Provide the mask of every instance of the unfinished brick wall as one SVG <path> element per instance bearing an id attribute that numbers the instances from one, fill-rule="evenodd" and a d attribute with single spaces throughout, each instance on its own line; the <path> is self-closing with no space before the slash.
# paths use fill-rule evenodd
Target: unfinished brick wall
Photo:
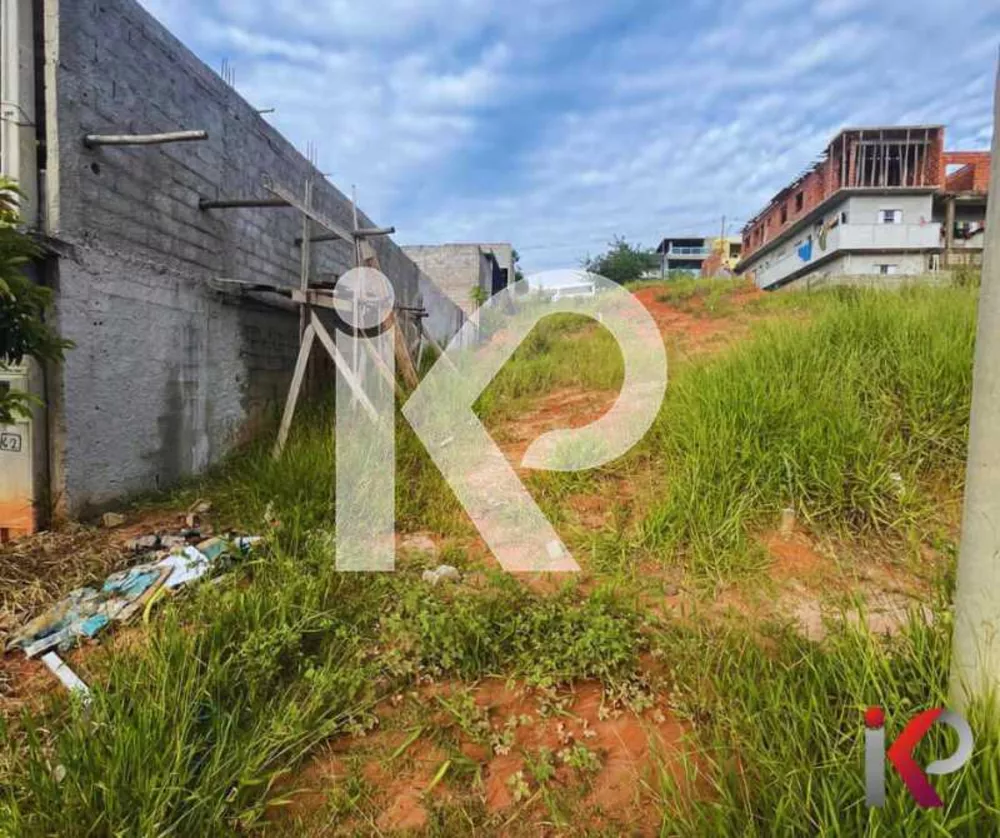
<path id="1" fill-rule="evenodd" d="M 764 209 L 743 230 L 743 260 L 778 237 L 840 189 L 877 186 L 879 167 L 865 168 L 865 142 L 869 149 L 877 137 L 889 145 L 902 140 L 908 141 L 907 132 L 919 131 L 927 143 L 908 160 L 905 172 L 907 186 L 941 187 L 944 183 L 944 133 L 941 127 L 894 128 L 870 129 L 842 132 L 827 147 L 825 157 L 801 178 L 779 192 Z M 897 164 L 896 175 L 900 175 L 901 164 Z M 882 169 L 883 182 L 888 181 Z"/>
<path id="2" fill-rule="evenodd" d="M 955 151 L 943 153 L 941 161 L 943 178 L 946 191 L 966 191 L 987 192 L 989 186 L 991 157 L 990 152 L 982 151 Z M 946 168 L 952 165 L 959 165 L 963 167 L 949 175 Z"/>

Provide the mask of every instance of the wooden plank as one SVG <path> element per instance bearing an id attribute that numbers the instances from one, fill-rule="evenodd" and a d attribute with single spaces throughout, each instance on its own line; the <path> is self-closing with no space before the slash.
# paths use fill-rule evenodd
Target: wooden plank
<path id="1" fill-rule="evenodd" d="M 272 453 L 273 459 L 278 459 L 281 455 L 287 440 L 296 407 L 299 394 L 308 364 L 315 335 L 315 331 L 312 325 L 308 324 L 303 334 L 291 384 L 286 398 L 286 402 L 276 441 Z"/>
<path id="2" fill-rule="evenodd" d="M 415 389 L 419 383 L 419 377 L 403 333 L 394 311 L 392 315 L 392 323 L 394 338 L 394 352 L 397 369 L 409 389 Z M 363 239 L 358 242 L 359 255 L 362 266 L 380 269 L 377 253 L 374 248 L 368 240 Z"/>
<path id="3" fill-rule="evenodd" d="M 354 241 L 353 232 L 333 221 L 313 208 L 304 206 L 303 202 L 288 190 L 274 182 L 266 173 L 262 178 L 262 183 L 265 189 L 281 198 L 330 232 L 335 234 L 348 241 Z"/>
<path id="4" fill-rule="evenodd" d="M 317 336 L 340 372 L 345 378 L 353 393 L 358 399 L 373 421 L 379 421 L 377 412 L 365 393 L 360 383 L 354 376 L 348 364 L 339 351 L 336 345 L 315 312 L 311 312 L 311 324 Z"/>
<path id="5" fill-rule="evenodd" d="M 396 231 L 395 227 L 391 226 L 382 228 L 361 228 L 353 232 L 355 237 L 362 238 L 369 238 L 393 235 Z M 324 242 L 329 241 L 342 240 L 342 236 L 332 233 L 316 234 L 310 237 L 313 242 Z M 297 237 L 295 240 L 295 246 L 301 246 L 302 241 L 302 237 Z"/>
<path id="6" fill-rule="evenodd" d="M 408 347 L 406 343 L 406 339 L 396 317 L 396 312 L 392 313 L 392 329 L 394 337 L 394 352 L 397 366 L 405 382 L 410 389 L 415 389 L 419 383 L 419 377 Z"/>
<path id="7" fill-rule="evenodd" d="M 311 289 L 304 291 L 297 289 L 290 289 L 288 294 L 293 301 L 301 304 L 329 309 L 337 309 L 345 313 L 350 312 L 350 303 L 342 297 L 336 296 L 328 291 Z"/>
<path id="8" fill-rule="evenodd" d="M 128 134 L 112 135 L 90 134 L 85 135 L 83 142 L 89 148 L 106 145 L 123 146 L 149 145 L 179 142 L 207 140 L 209 136 L 206 130 L 188 130 L 150 134 Z"/>

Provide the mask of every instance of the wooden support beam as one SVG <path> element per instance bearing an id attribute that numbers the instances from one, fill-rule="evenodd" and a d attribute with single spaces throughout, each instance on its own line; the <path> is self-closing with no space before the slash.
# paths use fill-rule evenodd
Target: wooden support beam
<path id="1" fill-rule="evenodd" d="M 130 134 L 112 135 L 90 134 L 85 135 L 83 141 L 85 146 L 89 148 L 108 145 L 119 146 L 136 146 L 153 145 L 177 142 L 199 141 L 208 139 L 208 132 L 204 130 L 181 131 L 151 134 Z"/>
<path id="2" fill-rule="evenodd" d="M 243 208 L 260 208 L 286 207 L 290 204 L 285 200 L 274 198 L 246 198 L 224 199 L 212 199 L 200 198 L 199 203 L 200 210 Z"/>
<path id="3" fill-rule="evenodd" d="M 315 336 L 315 331 L 310 323 L 303 333 L 298 356 L 289 391 L 286 398 L 286 402 L 276 441 L 272 453 L 273 459 L 279 459 L 287 440 L 309 359 Z"/>
<path id="4" fill-rule="evenodd" d="M 266 173 L 262 178 L 262 183 L 265 189 L 295 208 L 327 230 L 348 241 L 353 241 L 353 232 L 329 219 L 312 207 L 306 207 L 303 202 L 288 190 L 274 182 Z"/>
<path id="5" fill-rule="evenodd" d="M 379 418 L 376 410 L 366 395 L 360 382 L 354 376 L 348 364 L 339 351 L 335 343 L 320 320 L 315 312 L 311 312 L 311 324 L 318 338 L 330 356 L 340 373 L 344 376 L 354 395 L 360 402 L 372 420 L 377 422 Z"/>
<path id="6" fill-rule="evenodd" d="M 303 214 L 302 221 L 303 240 L 305 246 L 301 248 L 300 257 L 300 291 L 304 293 L 308 292 L 311 270 L 311 250 L 309 237 L 311 229 L 311 223 L 309 218 Z M 303 306 L 300 310 L 300 342 L 302 341 L 309 318 L 307 307 Z M 304 202 L 306 207 L 312 207 L 312 180 L 307 177 L 304 189 Z"/>

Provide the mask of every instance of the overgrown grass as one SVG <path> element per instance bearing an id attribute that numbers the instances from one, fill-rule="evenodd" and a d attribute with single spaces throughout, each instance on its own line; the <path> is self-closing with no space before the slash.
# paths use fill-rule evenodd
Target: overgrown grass
<path id="1" fill-rule="evenodd" d="M 734 309 L 729 299 L 733 293 L 753 291 L 756 287 L 753 282 L 745 279 L 707 278 L 685 277 L 660 283 L 661 290 L 656 297 L 661 301 L 669 303 L 683 310 L 690 310 L 694 308 L 710 316 L 724 316 L 732 313 Z"/>
<path id="2" fill-rule="evenodd" d="M 476 411 L 482 419 L 495 421 L 518 411 L 526 398 L 545 394 L 558 388 L 573 387 L 600 390 L 615 390 L 620 388 L 624 371 L 621 353 L 611 333 L 587 316 L 563 313 L 549 316 L 536 325 L 505 366 L 477 400 Z"/>
<path id="3" fill-rule="evenodd" d="M 810 323 L 763 326 L 752 340 L 721 357 L 689 368 L 672 380 L 663 412 L 647 445 L 667 472 L 668 496 L 644 518 L 641 542 L 655 550 L 678 554 L 695 573 L 718 577 L 752 565 L 752 530 L 772 524 L 782 507 L 794 507 L 805 521 L 858 534 L 897 538 L 918 534 L 933 499 L 921 490 L 931 476 L 958 484 L 964 459 L 970 403 L 975 297 L 963 289 L 915 288 L 896 294 L 839 289 L 813 297 L 817 308 Z"/>
<path id="4" fill-rule="evenodd" d="M 821 647 L 775 625 L 765 645 L 740 631 L 725 633 L 679 625 L 665 629 L 658 640 L 683 690 L 680 706 L 695 721 L 700 748 L 689 769 L 698 775 L 703 790 L 695 803 L 662 771 L 664 824 L 669 834 L 766 836 L 775 835 L 903 835 L 980 836 L 995 835 L 1000 827 L 1000 730 L 980 705 L 968 715 L 976 739 L 975 754 L 959 773 L 933 780 L 946 806 L 938 811 L 919 808 L 891 769 L 886 774 L 887 799 L 884 809 L 869 809 L 865 802 L 864 779 L 863 713 L 868 706 L 881 706 L 887 713 L 887 743 L 891 742 L 912 715 L 924 709 L 946 706 L 951 629 L 947 597 L 943 591 L 935 606 L 936 621 L 930 625 L 916 611 L 898 636 L 880 638 L 846 622 L 835 628 Z M 923 765 L 954 750 L 954 740 L 936 727 L 919 747 L 915 758 Z"/>
<path id="5" fill-rule="evenodd" d="M 210 497 L 221 520 L 252 532 L 266 526 L 272 535 L 256 558 L 166 607 L 136 641 L 88 657 L 81 671 L 95 689 L 89 713 L 59 697 L 3 733 L 0 749 L 0 833 L 15 835 L 211 835 L 257 830 L 267 810 L 271 784 L 325 738 L 367 728 L 374 702 L 420 680 L 516 676 L 543 687 L 594 677 L 618 692 L 641 676 L 641 655 L 651 648 L 671 669 L 674 705 L 694 722 L 700 785 L 676 794 L 665 771 L 660 790 L 665 835 L 996 834 L 1000 737 L 976 715 L 977 756 L 961 774 L 941 780 L 945 812 L 917 811 L 897 783 L 883 813 L 864 808 L 860 751 L 863 707 L 881 703 L 894 721 L 944 700 L 950 627 L 944 599 L 931 627 L 916 619 L 897 639 L 887 641 L 850 628 L 833 631 L 821 647 L 777 628 L 762 640 L 755 630 L 726 633 L 685 622 L 663 623 L 642 611 L 621 573 L 589 592 L 572 585 L 552 597 L 534 593 L 511 578 L 485 575 L 457 588 L 426 586 L 412 567 L 390 575 L 336 573 L 333 567 L 333 416 L 329 404 L 304 410 L 281 460 L 270 459 L 270 438 L 253 443 L 185 494 Z M 836 290 L 786 298 L 809 308 L 809 320 L 762 328 L 750 342 L 673 371 L 666 403 L 649 437 L 631 456 L 595 476 L 633 467 L 636 459 L 663 471 L 664 494 L 632 533 L 618 520 L 605 541 L 621 569 L 649 550 L 707 580 L 734 575 L 755 566 L 754 536 L 790 504 L 813 526 L 888 541 L 924 537 L 933 486 L 959 490 L 969 409 L 975 290 L 920 288 L 894 294 Z M 620 384 L 621 359 L 608 332 L 581 317 L 559 316 L 545 320 L 482 397 L 479 414 L 492 422 L 525 400 L 565 385 L 612 389 Z M 444 536 L 469 532 L 463 514 L 413 433 L 398 423 L 397 517 L 402 530 L 431 529 Z M 548 503 L 556 505 L 589 478 L 570 474 L 548 488 Z M 453 835 L 484 826 L 486 814 L 477 810 L 457 820 Z"/>
<path id="6" fill-rule="evenodd" d="M 548 598 L 529 593 L 507 577 L 496 577 L 477 592 L 463 591 L 460 597 L 419 582 L 415 574 L 336 574 L 327 538 L 300 530 L 285 537 L 298 548 L 288 553 L 275 540 L 259 558 L 235 569 L 220 585 L 202 585 L 190 601 L 174 605 L 134 644 L 113 646 L 81 671 L 95 689 L 90 710 L 55 699 L 48 710 L 27 716 L 5 735 L 0 762 L 0 828 L 10 835 L 228 835 L 257 825 L 267 810 L 270 786 L 279 775 L 295 767 L 312 747 L 338 733 L 366 729 L 374 703 L 419 678 L 478 677 L 494 673 L 520 674 L 535 684 L 549 686 L 593 676 L 617 687 L 635 674 L 642 643 L 638 613 L 612 593 Z"/>

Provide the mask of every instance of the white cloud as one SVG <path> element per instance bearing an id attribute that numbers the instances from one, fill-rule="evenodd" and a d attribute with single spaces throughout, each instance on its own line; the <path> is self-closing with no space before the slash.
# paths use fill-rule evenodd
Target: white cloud
<path id="1" fill-rule="evenodd" d="M 213 67 L 226 55 L 237 67 L 237 88 L 258 107 L 275 107 L 274 123 L 296 143 L 317 142 L 321 166 L 343 190 L 358 183 L 363 207 L 379 222 L 396 224 L 402 241 L 511 240 L 532 269 L 573 265 L 619 232 L 650 245 L 667 233 L 715 232 L 723 215 L 742 222 L 813 159 L 837 130 L 847 124 L 946 122 L 949 146 L 983 147 L 990 137 L 990 96 L 1000 31 L 1000 13 L 988 4 L 971 4 L 959 15 L 938 0 L 895 0 L 875 5 L 856 0 L 726 0 L 665 4 L 632 0 L 603 4 L 550 0 L 368 0 L 143 0 Z"/>

